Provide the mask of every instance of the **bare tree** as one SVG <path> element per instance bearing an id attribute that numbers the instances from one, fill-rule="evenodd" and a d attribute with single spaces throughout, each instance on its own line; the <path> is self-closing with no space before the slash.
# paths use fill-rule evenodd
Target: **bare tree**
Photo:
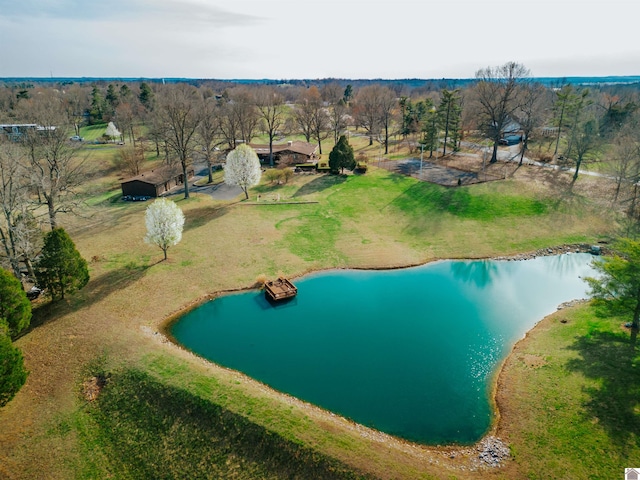
<path id="1" fill-rule="evenodd" d="M 640 179 L 640 137 L 636 125 L 627 125 L 614 139 L 610 162 L 608 162 L 609 173 L 615 180 L 616 185 L 613 202 L 617 202 L 621 192 L 636 184 Z"/>
<path id="2" fill-rule="evenodd" d="M 293 114 L 295 121 L 301 132 L 305 137 L 307 142 L 310 142 L 316 131 L 316 122 L 318 115 L 318 111 L 322 109 L 322 101 L 320 93 L 317 87 L 313 86 L 301 92 L 299 97 Z"/>
<path id="3" fill-rule="evenodd" d="M 162 148 L 165 155 L 165 162 L 169 163 L 168 147 L 167 149 L 166 138 L 168 134 L 167 126 L 160 111 L 158 109 L 146 113 L 146 124 L 148 137 L 154 142 L 157 157 L 160 157 Z"/>
<path id="4" fill-rule="evenodd" d="M 7 259 L 16 278 L 20 279 L 20 265 L 21 253 L 19 247 L 19 228 L 21 220 L 27 214 L 29 205 L 27 168 L 25 168 L 26 160 L 24 152 L 16 143 L 8 141 L 0 141 L 0 206 L 2 213 L 0 220 L 0 240 L 2 244 L 4 255 Z"/>
<path id="5" fill-rule="evenodd" d="M 382 87 L 380 91 L 379 103 L 380 113 L 380 124 L 384 132 L 384 138 L 385 154 L 388 154 L 389 141 L 391 124 L 394 117 L 394 113 L 398 103 L 396 95 L 392 90 L 386 87 Z"/>
<path id="6" fill-rule="evenodd" d="M 334 136 L 334 143 L 337 143 L 342 131 L 348 126 L 348 107 L 342 97 L 336 102 L 330 105 L 328 116 L 328 125 Z"/>
<path id="7" fill-rule="evenodd" d="M 258 89 L 256 93 L 256 103 L 260 118 L 263 120 L 266 131 L 269 137 L 269 158 L 270 166 L 274 166 L 273 151 L 273 142 L 276 135 L 284 125 L 285 119 L 285 113 L 284 100 L 281 94 L 274 88 L 269 86 L 265 86 Z"/>
<path id="8" fill-rule="evenodd" d="M 583 126 L 589 119 L 584 118 L 590 115 L 595 119 L 596 113 L 596 109 L 592 108 L 593 102 L 590 97 L 590 91 L 587 89 L 579 89 L 572 96 L 566 110 L 567 118 L 568 140 L 565 155 L 571 158 L 574 141 L 579 134 Z"/>
<path id="9" fill-rule="evenodd" d="M 80 135 L 80 127 L 84 119 L 84 113 L 89 109 L 89 91 L 85 86 L 74 84 L 67 89 L 64 95 L 65 110 L 68 118 L 68 122 L 74 126 L 74 131 L 75 135 Z"/>
<path id="10" fill-rule="evenodd" d="M 540 83 L 527 82 L 521 85 L 519 107 L 513 114 L 515 120 L 520 124 L 523 135 L 520 156 L 519 165 L 522 165 L 529 142 L 536 128 L 541 125 L 544 117 L 544 111 L 545 99 L 547 91 Z"/>
<path id="11" fill-rule="evenodd" d="M 230 149 L 235 149 L 237 145 L 237 141 L 240 137 L 239 119 L 238 118 L 234 111 L 234 106 L 232 101 L 223 101 L 220 106 L 220 130 L 227 144 Z"/>
<path id="12" fill-rule="evenodd" d="M 71 129 L 68 125 L 61 98 L 56 91 L 48 91 L 33 97 L 25 107 L 33 121 L 39 125 L 39 129 L 31 131 L 23 137 L 23 141 L 29 159 L 31 183 L 38 193 L 38 198 L 46 203 L 49 222 L 53 231 L 57 226 L 57 214 L 73 212 L 81 203 L 75 189 L 82 184 L 86 177 L 84 165 L 84 159 L 80 159 L 78 147 L 71 144 L 68 140 L 68 134 Z"/>
<path id="13" fill-rule="evenodd" d="M 144 151 L 141 145 L 135 146 L 126 146 L 118 150 L 113 159 L 114 165 L 119 169 L 131 175 L 139 175 L 141 172 L 141 167 L 144 162 Z"/>
<path id="14" fill-rule="evenodd" d="M 580 168 L 587 161 L 596 157 L 602 144 L 599 132 L 599 128 L 598 119 L 592 114 L 582 119 L 572 127 L 571 142 L 572 149 L 570 154 L 575 162 L 575 171 L 572 180 L 572 185 L 577 180 Z"/>
<path id="15" fill-rule="evenodd" d="M 229 90 L 228 95 L 223 104 L 221 128 L 224 136 L 231 149 L 235 148 L 239 140 L 244 143 L 250 143 L 255 134 L 258 124 L 259 119 L 252 93 L 249 88 L 243 86 Z"/>
<path id="16" fill-rule="evenodd" d="M 369 139 L 369 145 L 373 145 L 373 140 L 379 133 L 381 129 L 380 121 L 381 117 L 380 112 L 380 94 L 382 87 L 375 84 L 363 87 L 357 91 L 354 103 L 352 107 L 354 116 L 358 126 L 362 127 L 367 132 Z"/>
<path id="17" fill-rule="evenodd" d="M 340 100 L 344 100 L 344 89 L 339 83 L 334 81 L 323 85 L 320 90 L 321 96 L 324 102 L 330 105 L 334 105 L 340 102 Z"/>
<path id="18" fill-rule="evenodd" d="M 255 104 L 255 100 L 251 90 L 247 87 L 240 87 L 235 89 L 231 92 L 232 110 L 237 119 L 241 140 L 246 144 L 250 143 L 255 134 L 258 126 L 259 120 Z"/>
<path id="19" fill-rule="evenodd" d="M 329 135 L 329 116 L 326 109 L 323 107 L 316 109 L 313 116 L 313 127 L 314 137 L 318 144 L 319 150 L 319 154 L 322 154 L 322 140 L 326 139 Z"/>
<path id="20" fill-rule="evenodd" d="M 476 93 L 476 99 L 479 105 L 478 111 L 480 115 L 480 127 L 488 138 L 493 141 L 493 150 L 490 162 L 494 164 L 497 160 L 498 145 L 504 129 L 514 112 L 519 107 L 518 98 L 518 87 L 521 79 L 530 75 L 529 70 L 522 65 L 514 62 L 509 62 L 501 66 L 484 68 L 476 72 L 477 83 L 475 87 Z"/>
<path id="21" fill-rule="evenodd" d="M 158 103 L 167 130 L 166 142 L 170 150 L 175 153 L 181 164 L 184 182 L 184 199 L 189 198 L 189 186 L 187 168 L 191 161 L 192 152 L 195 145 L 195 134 L 201 119 L 201 112 L 198 107 L 200 100 L 199 93 L 195 87 L 184 84 L 172 85 L 164 91 Z"/>
<path id="22" fill-rule="evenodd" d="M 115 120 L 122 133 L 122 139 L 124 143 L 127 134 L 134 149 L 136 148 L 136 124 L 141 120 L 143 113 L 143 108 L 132 94 L 131 97 L 131 101 L 122 102 L 115 108 Z"/>
<path id="23" fill-rule="evenodd" d="M 215 150 L 222 144 L 221 120 L 219 116 L 220 110 L 219 106 L 216 104 L 215 97 L 203 99 L 202 110 L 202 118 L 197 130 L 198 136 L 198 142 L 201 147 L 204 154 L 208 169 L 208 182 L 213 183 L 213 174 L 212 170 Z"/>

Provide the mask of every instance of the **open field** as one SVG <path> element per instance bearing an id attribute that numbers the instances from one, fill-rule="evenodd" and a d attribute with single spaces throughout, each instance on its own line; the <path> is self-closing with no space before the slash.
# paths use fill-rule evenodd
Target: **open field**
<path id="1" fill-rule="evenodd" d="M 41 303 L 35 311 L 32 330 L 17 341 L 31 373 L 24 388 L 0 413 L 0 478 L 385 478 L 588 478 L 578 459 L 584 454 L 579 442 L 560 432 L 575 424 L 592 446 L 597 442 L 606 459 L 592 453 L 588 468 L 604 476 L 625 459 L 638 458 L 638 412 L 628 395 L 624 418 L 612 410 L 595 422 L 588 412 L 590 398 L 598 409 L 599 388 L 607 382 L 593 378 L 579 365 L 586 351 L 597 352 L 598 345 L 583 344 L 608 336 L 594 335 L 595 329 L 609 328 L 587 307 L 567 311 L 567 325 L 548 320 L 521 344 L 506 365 L 497 394 L 503 417 L 497 431 L 510 443 L 514 456 L 502 469 L 478 468 L 473 449 L 464 447 L 438 448 L 413 445 L 361 427 L 272 390 L 239 374 L 205 362 L 167 342 L 157 333 L 172 316 L 218 292 L 251 287 L 259 275 L 299 275 L 318 268 L 386 268 L 417 264 L 441 258 L 479 258 L 508 255 L 566 243 L 591 243 L 608 238 L 616 226 L 605 202 L 596 202 L 603 180 L 582 178 L 570 192 L 564 174 L 543 172 L 533 166 L 509 169 L 507 180 L 454 189 L 431 185 L 372 167 L 366 175 L 331 176 L 302 174 L 282 186 L 261 185 L 251 192 L 253 201 L 260 192 L 263 205 L 250 205 L 240 199 L 224 203 L 194 192 L 190 200 L 176 200 L 187 216 L 182 243 L 168 250 L 169 260 L 161 262 L 162 252 L 143 243 L 145 203 L 122 203 L 117 192 L 118 173 L 105 166 L 106 149 L 91 164 L 104 170 L 87 189 L 89 216 L 60 219 L 90 264 L 91 281 L 84 290 L 56 305 Z M 87 377 L 111 374 L 99 399 L 89 403 L 81 391 Z M 561 405 L 552 390 L 571 378 L 571 401 Z M 546 364 L 536 369 L 520 365 L 527 354 L 543 357 Z M 281 200 L 315 201 L 307 204 L 283 204 L 273 200 L 279 193 Z M 530 383 L 531 373 L 545 377 Z M 628 431 L 621 442 L 618 430 Z"/>

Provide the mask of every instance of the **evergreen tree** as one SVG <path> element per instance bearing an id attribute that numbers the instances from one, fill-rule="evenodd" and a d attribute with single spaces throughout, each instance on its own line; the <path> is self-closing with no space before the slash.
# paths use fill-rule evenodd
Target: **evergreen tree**
<path id="1" fill-rule="evenodd" d="M 90 116 L 90 124 L 98 123 L 102 122 L 105 108 L 105 101 L 98 87 L 94 86 L 92 90 L 91 97 L 91 104 L 89 112 Z"/>
<path id="2" fill-rule="evenodd" d="M 337 173 L 339 169 L 343 173 L 345 168 L 352 170 L 356 167 L 356 163 L 353 149 L 349 144 L 345 136 L 342 135 L 332 150 L 329 155 L 329 166 L 332 172 Z"/>
<path id="3" fill-rule="evenodd" d="M 442 89 L 442 96 L 438 111 L 439 130 L 444 133 L 443 146 L 443 157 L 446 153 L 448 144 L 455 150 L 457 150 L 457 141 L 459 137 L 459 132 L 461 121 L 461 116 L 462 110 L 460 104 L 460 96 L 458 90 L 452 90 Z"/>
<path id="4" fill-rule="evenodd" d="M 343 96 L 343 100 L 345 104 L 349 104 L 349 103 L 353 97 L 353 88 L 351 84 L 348 84 L 345 89 L 344 92 Z"/>
<path id="5" fill-rule="evenodd" d="M 120 88 L 119 93 L 120 100 L 124 103 L 126 103 L 130 101 L 130 96 L 131 98 L 132 93 L 130 89 L 127 84 L 122 84 Z"/>
<path id="6" fill-rule="evenodd" d="M 105 95 L 106 105 L 110 116 L 113 116 L 115 114 L 115 110 L 120 102 L 119 96 L 114 85 L 109 83 L 107 90 L 106 97 Z"/>
<path id="7" fill-rule="evenodd" d="M 53 300 L 64 299 L 66 293 L 71 293 L 84 287 L 89 282 L 89 275 L 87 263 L 81 256 L 71 239 L 64 229 L 56 228 L 45 235 L 41 258 L 36 265 L 36 277 L 40 286 L 46 290 Z"/>
<path id="8" fill-rule="evenodd" d="M 20 281 L 10 272 L 4 269 L 0 269 L 0 321 L 4 321 L 8 328 L 9 335 L 14 338 L 29 326 L 31 317 L 31 304 L 26 295 Z"/>
<path id="9" fill-rule="evenodd" d="M 0 325 L 0 407 L 2 407 L 10 401 L 25 383 L 28 373 L 25 368 L 22 353 L 18 348 L 14 347 L 9 337 L 2 333 L 2 325 Z"/>
<path id="10" fill-rule="evenodd" d="M 430 153 L 429 158 L 433 157 L 433 152 L 438 150 L 439 146 L 439 130 L 438 113 L 436 109 L 433 107 L 425 113 L 423 120 L 422 127 L 423 138 L 421 143 L 423 144 L 425 149 L 429 149 Z"/>
<path id="11" fill-rule="evenodd" d="M 148 110 L 150 110 L 152 106 L 153 92 L 147 83 L 143 82 L 140 85 L 140 92 L 138 97 L 141 104 Z"/>
<path id="12" fill-rule="evenodd" d="M 591 288 L 590 295 L 595 299 L 596 303 L 605 306 L 611 313 L 616 314 L 630 315 L 632 319 L 631 325 L 637 334 L 640 324 L 640 241 L 624 238 L 617 240 L 613 247 L 614 252 L 612 256 L 608 256 L 593 262 L 593 266 L 600 275 L 596 278 L 585 278 Z"/>

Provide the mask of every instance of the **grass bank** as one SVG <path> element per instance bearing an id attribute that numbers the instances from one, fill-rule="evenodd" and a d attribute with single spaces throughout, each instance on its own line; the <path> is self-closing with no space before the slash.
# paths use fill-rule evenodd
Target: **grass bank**
<path id="1" fill-rule="evenodd" d="M 501 372 L 498 402 L 503 418 L 499 433 L 510 443 L 515 463 L 520 467 L 523 478 L 537 479 L 592 478 L 623 478 L 625 467 L 632 467 L 640 458 L 640 350 L 633 344 L 628 330 L 621 327 L 625 320 L 618 318 L 601 318 L 591 306 L 586 304 L 560 311 L 546 319 L 518 344 Z"/>

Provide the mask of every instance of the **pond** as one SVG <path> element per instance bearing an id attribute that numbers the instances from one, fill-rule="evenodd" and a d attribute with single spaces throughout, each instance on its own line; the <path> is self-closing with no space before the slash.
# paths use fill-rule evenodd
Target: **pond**
<path id="1" fill-rule="evenodd" d="M 273 305 L 259 291 L 221 296 L 187 313 L 170 328 L 175 340 L 195 353 L 220 365 L 237 370 L 276 389 L 373 428 L 412 441 L 425 444 L 472 443 L 480 439 L 490 426 L 493 417 L 491 391 L 497 369 L 516 341 L 561 303 L 586 296 L 587 286 L 580 278 L 593 274 L 590 254 L 567 254 L 520 261 L 442 261 L 407 269 L 380 271 L 337 270 L 321 272 L 297 279 L 298 296 L 286 303 Z"/>

